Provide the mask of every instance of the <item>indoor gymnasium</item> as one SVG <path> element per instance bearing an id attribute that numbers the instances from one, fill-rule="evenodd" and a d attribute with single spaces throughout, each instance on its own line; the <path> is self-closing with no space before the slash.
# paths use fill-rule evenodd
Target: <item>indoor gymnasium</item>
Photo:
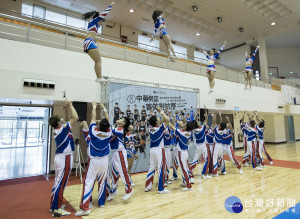
<path id="1" fill-rule="evenodd" d="M 0 219 L 38 219 L 59 217 L 96 219 L 105 218 L 300 218 L 300 105 L 300 1 L 296 0 L 60 0 L 0 0 Z"/>

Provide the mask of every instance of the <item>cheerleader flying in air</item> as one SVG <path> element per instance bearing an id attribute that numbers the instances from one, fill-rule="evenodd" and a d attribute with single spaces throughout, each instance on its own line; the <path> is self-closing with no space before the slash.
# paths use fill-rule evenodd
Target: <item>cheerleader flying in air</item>
<path id="1" fill-rule="evenodd" d="M 160 34 L 160 39 L 163 39 L 163 42 L 165 43 L 167 50 L 168 56 L 172 62 L 176 56 L 175 57 L 175 53 L 170 37 L 167 32 L 166 23 L 163 17 L 164 16 L 163 12 L 159 10 L 155 10 L 152 15 L 153 20 L 155 25 L 154 31 L 152 37 L 153 38 L 149 41 L 151 42 L 154 40 L 155 34 L 156 34 L 158 30 Z M 173 55 L 171 58 L 170 49 L 173 54 Z"/>
<path id="2" fill-rule="evenodd" d="M 83 13 L 83 17 L 84 19 L 88 19 L 92 16 L 92 20 L 88 23 L 87 34 L 83 44 L 84 50 L 84 52 L 88 53 L 89 56 L 94 60 L 95 64 L 94 68 L 96 73 L 97 77 L 96 81 L 101 83 L 107 81 L 102 77 L 101 58 L 98 48 L 97 50 L 97 48 L 95 39 L 96 39 L 99 27 L 103 24 L 101 23 L 104 22 L 107 15 L 111 10 L 114 3 L 113 1 L 110 6 L 106 8 L 104 12 L 99 13 L 98 11 L 91 11 L 84 14 Z"/>
<path id="3" fill-rule="evenodd" d="M 209 84 L 210 88 L 209 93 L 212 93 L 214 90 L 215 81 L 214 81 L 216 69 L 215 71 L 215 65 L 214 65 L 216 60 L 219 56 L 220 54 L 223 50 L 226 45 L 226 41 L 224 41 L 224 45 L 223 45 L 216 54 L 216 49 L 211 49 L 209 53 L 209 54 L 206 52 L 204 48 L 203 47 L 203 52 L 206 56 L 208 60 L 207 65 L 207 70 L 206 70 L 208 81 L 209 79 Z"/>
<path id="4" fill-rule="evenodd" d="M 252 58 L 250 54 L 247 54 L 247 50 L 245 53 L 246 58 L 245 69 L 245 90 L 247 90 L 247 85 L 249 85 L 249 90 L 251 90 L 252 83 L 253 69 L 252 67 L 255 56 L 258 50 L 259 46 L 257 46 L 252 56 Z"/>

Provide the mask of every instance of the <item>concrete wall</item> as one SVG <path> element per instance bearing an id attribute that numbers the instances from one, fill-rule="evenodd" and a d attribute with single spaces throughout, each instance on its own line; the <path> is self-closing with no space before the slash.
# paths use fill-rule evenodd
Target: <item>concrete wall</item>
<path id="1" fill-rule="evenodd" d="M 294 72 L 298 73 L 298 76 L 300 76 L 300 47 L 295 47 L 297 48 L 287 48 L 271 49 L 267 49 L 267 53 L 268 65 L 270 67 L 278 67 L 278 70 L 279 76 L 289 76 L 290 72 Z"/>

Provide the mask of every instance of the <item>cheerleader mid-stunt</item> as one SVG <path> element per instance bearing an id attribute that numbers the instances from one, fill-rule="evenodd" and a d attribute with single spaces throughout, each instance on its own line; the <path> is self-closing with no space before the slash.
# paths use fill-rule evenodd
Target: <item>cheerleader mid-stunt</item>
<path id="1" fill-rule="evenodd" d="M 208 60 L 207 65 L 207 70 L 206 70 L 208 81 L 209 79 L 209 84 L 210 88 L 209 93 L 213 92 L 214 91 L 215 81 L 214 81 L 216 69 L 215 71 L 215 65 L 214 65 L 216 60 L 219 56 L 222 51 L 226 45 L 226 41 L 224 41 L 224 45 L 223 45 L 216 54 L 216 49 L 211 49 L 209 53 L 209 54 L 206 52 L 204 48 L 203 47 L 203 52 L 206 56 Z"/>
<path id="2" fill-rule="evenodd" d="M 258 50 L 259 46 L 257 46 L 252 56 L 252 58 L 250 54 L 249 53 L 248 55 L 246 50 L 245 57 L 246 55 L 245 72 L 245 90 L 247 90 L 247 85 L 249 85 L 249 90 L 251 90 L 252 83 L 253 69 L 252 67 L 255 56 Z"/>
<path id="3" fill-rule="evenodd" d="M 92 19 L 88 24 L 87 34 L 83 44 L 84 48 L 84 52 L 88 53 L 89 56 L 94 60 L 95 64 L 94 68 L 96 73 L 97 77 L 96 81 L 101 83 L 106 81 L 102 76 L 101 59 L 99 51 L 97 48 L 95 40 L 98 32 L 99 27 L 100 27 L 105 20 L 105 18 L 107 15 L 111 10 L 114 3 L 113 1 L 110 6 L 103 12 L 99 13 L 98 11 L 93 11 L 83 14 L 83 18 L 86 19 L 92 17 Z"/>
<path id="4" fill-rule="evenodd" d="M 153 20 L 155 24 L 154 32 L 153 33 L 152 38 L 150 41 L 151 43 L 154 39 L 154 37 L 157 31 L 161 32 L 160 33 L 160 39 L 162 39 L 166 46 L 169 59 L 172 61 L 176 56 L 175 57 L 175 52 L 169 35 L 168 35 L 165 21 L 163 17 L 164 16 L 163 12 L 159 10 L 155 10 L 152 15 Z M 173 54 L 173 55 L 171 58 L 170 49 Z"/>

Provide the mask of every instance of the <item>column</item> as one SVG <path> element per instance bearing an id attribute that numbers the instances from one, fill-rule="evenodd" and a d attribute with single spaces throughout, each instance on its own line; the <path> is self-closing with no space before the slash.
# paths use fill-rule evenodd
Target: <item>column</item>
<path id="1" fill-rule="evenodd" d="M 260 68 L 260 72 L 261 80 L 265 81 L 268 80 L 268 69 L 267 56 L 266 47 L 265 38 L 261 36 L 259 38 L 258 36 L 259 53 Z"/>

